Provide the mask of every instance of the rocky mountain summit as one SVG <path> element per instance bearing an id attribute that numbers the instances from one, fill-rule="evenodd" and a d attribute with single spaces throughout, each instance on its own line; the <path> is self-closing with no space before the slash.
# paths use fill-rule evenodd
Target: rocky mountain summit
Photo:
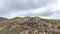
<path id="1" fill-rule="evenodd" d="M 60 34 L 60 22 L 58 21 L 50 20 L 46 19 L 42 19 L 38 17 L 28 17 L 20 18 L 22 17 L 17 17 L 15 18 L 1 21 L 0 24 L 0 34 Z M 58 22 L 58 23 L 57 24 L 57 22 Z"/>

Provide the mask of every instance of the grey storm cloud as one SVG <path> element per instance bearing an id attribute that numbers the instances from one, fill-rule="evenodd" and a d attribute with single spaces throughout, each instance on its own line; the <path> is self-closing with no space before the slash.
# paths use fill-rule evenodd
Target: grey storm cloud
<path id="1" fill-rule="evenodd" d="M 30 9 L 34 8 L 34 9 L 39 7 L 44 6 L 50 3 L 53 3 L 53 0 L 3 0 L 1 1 L 5 1 L 4 6 L 5 7 L 13 9 L 20 9 L 18 10 Z"/>
<path id="2" fill-rule="evenodd" d="M 57 8 L 54 6 L 56 3 L 57 0 L 0 0 L 0 17 L 8 17 L 9 18 L 9 17 L 14 17 L 14 16 L 53 16 L 54 15 L 55 16 L 55 14 L 58 14 L 58 13 L 56 13 L 57 11 L 55 9 L 53 10 L 53 8 Z M 60 10 L 58 11 L 59 12 Z M 53 5 L 52 4 L 53 4 Z M 52 5 L 52 6 L 51 5 Z M 43 8 L 42 8 L 43 7 Z M 55 10 L 55 11 L 54 10 Z M 59 15 L 58 16 L 59 16 Z"/>
<path id="3" fill-rule="evenodd" d="M 7 7 L 12 9 L 15 10 L 15 9 L 19 10 L 23 10 L 34 9 L 44 6 L 46 6 L 46 5 L 54 2 L 54 0 L 8 0 L 10 1 L 6 1 L 6 5 Z"/>

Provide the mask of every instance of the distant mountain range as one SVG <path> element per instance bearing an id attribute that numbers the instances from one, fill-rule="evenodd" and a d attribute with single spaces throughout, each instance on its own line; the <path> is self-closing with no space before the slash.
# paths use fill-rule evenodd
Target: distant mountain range
<path id="1" fill-rule="evenodd" d="M 6 20 L 7 18 L 0 17 L 0 20 Z"/>

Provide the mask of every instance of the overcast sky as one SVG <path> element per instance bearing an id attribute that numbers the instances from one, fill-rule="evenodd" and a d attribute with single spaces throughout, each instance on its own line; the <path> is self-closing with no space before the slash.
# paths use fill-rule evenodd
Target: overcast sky
<path id="1" fill-rule="evenodd" d="M 0 17 L 5 17 L 9 18 L 17 16 L 35 16 L 46 17 L 50 19 L 50 18 L 54 19 L 52 18 L 56 19 L 60 19 L 60 0 L 0 0 Z"/>

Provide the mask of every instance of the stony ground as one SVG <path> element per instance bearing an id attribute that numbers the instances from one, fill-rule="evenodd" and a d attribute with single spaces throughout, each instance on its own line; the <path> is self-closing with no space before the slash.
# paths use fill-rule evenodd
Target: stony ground
<path id="1" fill-rule="evenodd" d="M 56 22 L 52 20 L 53 21 L 49 20 L 43 19 L 36 17 L 25 17 L 23 18 L 17 17 L 15 18 L 6 20 L 0 21 L 0 34 L 35 34 L 33 33 L 38 34 L 45 34 L 43 33 L 48 34 L 60 34 L 60 22 L 56 21 Z M 57 24 L 57 22 L 58 22 L 58 23 Z"/>

